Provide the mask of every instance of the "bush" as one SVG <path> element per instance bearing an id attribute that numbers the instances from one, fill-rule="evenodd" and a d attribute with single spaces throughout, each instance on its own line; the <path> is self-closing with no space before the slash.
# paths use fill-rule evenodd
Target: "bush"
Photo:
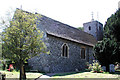
<path id="1" fill-rule="evenodd" d="M 102 73 L 103 71 L 101 67 L 101 65 L 96 61 L 94 59 L 92 64 L 91 65 L 90 63 L 88 68 L 91 72 Z"/>

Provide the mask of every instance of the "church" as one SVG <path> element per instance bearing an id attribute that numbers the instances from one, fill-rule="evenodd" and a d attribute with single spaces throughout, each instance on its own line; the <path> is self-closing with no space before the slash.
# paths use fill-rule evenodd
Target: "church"
<path id="1" fill-rule="evenodd" d="M 43 40 L 46 46 L 47 46 L 47 50 L 51 53 L 47 54 L 40 54 L 40 56 L 36 56 L 28 60 L 28 64 L 32 69 L 33 70 L 37 70 L 41 72 L 51 73 L 62 72 L 68 72 L 85 70 L 87 61 L 89 64 L 90 62 L 91 64 L 94 59 L 93 52 L 93 47 L 96 43 L 97 41 L 102 39 L 103 33 L 103 26 L 100 22 L 96 21 L 92 20 L 94 21 L 88 22 L 83 24 L 84 30 L 85 31 L 82 31 L 78 29 L 68 25 L 52 19 L 43 15 L 40 15 L 43 17 L 38 18 L 38 22 L 37 27 L 39 30 L 43 32 Z"/>

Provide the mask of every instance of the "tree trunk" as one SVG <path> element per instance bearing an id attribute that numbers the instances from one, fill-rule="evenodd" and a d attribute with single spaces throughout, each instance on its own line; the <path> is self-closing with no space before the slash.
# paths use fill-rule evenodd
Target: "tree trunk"
<path id="1" fill-rule="evenodd" d="M 106 72 L 109 72 L 109 64 L 107 64 L 106 67 Z"/>
<path id="2" fill-rule="evenodd" d="M 25 80 L 26 78 L 26 76 L 24 66 L 23 62 L 20 62 L 20 80 Z"/>

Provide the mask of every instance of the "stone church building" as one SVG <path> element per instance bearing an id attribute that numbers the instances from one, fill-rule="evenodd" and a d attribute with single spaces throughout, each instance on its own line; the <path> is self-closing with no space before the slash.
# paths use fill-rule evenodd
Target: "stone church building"
<path id="1" fill-rule="evenodd" d="M 99 41 L 103 39 L 103 24 L 97 21 L 94 21 L 93 19 L 93 21 L 86 23 L 83 24 L 84 28 L 84 32 L 86 32 L 94 36 L 97 41 Z"/>
<path id="2" fill-rule="evenodd" d="M 101 39 L 101 37 L 98 37 L 102 35 L 97 31 L 101 30 L 101 34 L 103 28 L 101 23 L 97 21 L 93 21 L 83 24 L 84 26 L 84 31 L 82 31 L 78 29 L 68 25 L 52 19 L 43 15 L 40 15 L 43 17 L 39 18 L 38 17 L 38 21 L 40 21 L 37 25 L 38 29 L 39 29 L 43 32 L 43 40 L 45 43 L 47 47 L 47 50 L 51 53 L 49 54 L 40 54 L 40 56 L 37 56 L 32 58 L 28 60 L 28 64 L 30 65 L 33 70 L 37 70 L 41 72 L 48 72 L 52 73 L 59 72 L 69 72 L 78 70 L 80 71 L 85 69 L 86 67 L 86 62 L 92 63 L 93 58 L 94 60 L 93 54 L 93 50 L 92 50 L 94 45 L 96 44 L 97 40 Z M 97 29 L 99 26 L 99 30 Z"/>

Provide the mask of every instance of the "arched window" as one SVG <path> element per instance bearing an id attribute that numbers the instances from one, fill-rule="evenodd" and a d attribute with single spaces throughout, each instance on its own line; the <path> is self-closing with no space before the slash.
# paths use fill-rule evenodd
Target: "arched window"
<path id="1" fill-rule="evenodd" d="M 81 48 L 81 59 L 85 59 L 85 48 Z"/>
<path id="2" fill-rule="evenodd" d="M 91 30 L 91 26 L 89 26 L 89 30 Z"/>
<path id="3" fill-rule="evenodd" d="M 68 57 L 68 45 L 67 44 L 63 44 L 62 49 L 62 56 L 64 57 Z"/>
<path id="4" fill-rule="evenodd" d="M 101 27 L 99 25 L 99 29 L 101 32 Z"/>

